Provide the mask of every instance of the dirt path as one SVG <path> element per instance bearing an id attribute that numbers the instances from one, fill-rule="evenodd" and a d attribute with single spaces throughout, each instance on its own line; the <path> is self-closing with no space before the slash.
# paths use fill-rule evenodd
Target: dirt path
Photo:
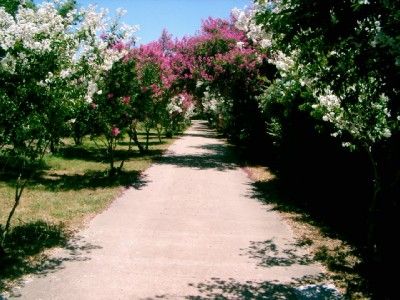
<path id="1" fill-rule="evenodd" d="M 252 183 L 230 156 L 227 146 L 208 129 L 203 122 L 197 121 L 184 135 L 171 146 L 167 154 L 145 172 L 144 182 L 141 187 L 130 188 L 103 213 L 95 217 L 66 249 L 59 250 L 42 273 L 27 278 L 8 298 L 29 299 L 236 299 L 336 299 L 330 286 L 325 284 L 311 285 L 305 283 L 324 274 L 322 268 L 310 260 L 305 249 L 295 245 L 295 240 L 291 231 L 278 214 L 255 199 L 252 190 Z"/>

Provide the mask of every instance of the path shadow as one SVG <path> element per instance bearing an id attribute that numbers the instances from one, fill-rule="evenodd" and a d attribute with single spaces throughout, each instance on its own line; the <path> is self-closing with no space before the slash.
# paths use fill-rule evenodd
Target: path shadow
<path id="1" fill-rule="evenodd" d="M 184 136 L 191 137 L 195 137 L 212 138 L 216 138 L 221 137 L 214 132 L 210 131 L 209 132 L 201 133 L 194 133 L 186 132 L 181 135 Z"/>
<path id="2" fill-rule="evenodd" d="M 330 245 L 328 250 L 326 245 L 318 246 L 314 251 L 313 257 L 307 256 L 302 258 L 297 256 L 298 252 L 287 253 L 293 262 L 301 263 L 305 263 L 309 260 L 318 261 L 328 268 L 332 272 L 331 277 L 338 281 L 341 285 L 346 287 L 346 295 L 351 298 L 353 294 L 356 295 L 360 292 L 364 293 L 366 290 L 366 281 L 361 275 L 363 271 L 362 261 L 357 258 L 361 256 L 356 248 L 344 247 L 339 245 L 334 246 Z M 270 210 L 288 213 L 294 221 L 300 224 L 308 224 L 318 229 L 321 234 L 326 237 L 346 242 L 349 242 L 346 236 L 340 234 L 327 224 L 324 220 L 319 218 L 302 202 L 296 202 L 296 199 L 284 192 L 284 188 L 278 178 L 264 181 L 257 181 L 250 184 L 251 188 L 251 197 L 269 205 Z M 268 240 L 264 245 L 260 244 L 256 245 L 256 249 L 252 252 L 255 257 L 265 251 L 265 253 L 273 253 Z M 265 265 L 277 263 L 286 263 L 285 259 L 279 259 L 277 260 L 273 257 L 264 258 L 260 255 L 259 259 L 261 265 Z M 300 246 L 314 244 L 312 237 L 302 236 L 295 242 Z"/>
<path id="3" fill-rule="evenodd" d="M 212 279 L 202 283 L 196 284 L 191 284 L 191 286 L 195 287 L 200 295 L 186 296 L 185 299 L 197 300 L 216 299 L 276 299 L 311 300 L 319 300 L 323 299 L 328 300 L 334 300 L 343 299 L 335 289 L 328 285 L 311 284 L 299 286 L 295 279 L 292 283 L 281 283 L 274 281 L 262 281 L 264 282 L 251 281 L 241 282 L 231 278 L 227 280 L 225 280 L 218 278 L 212 278 Z"/>
<path id="4" fill-rule="evenodd" d="M 61 225 L 57 225 L 49 224 L 43 221 L 37 221 L 14 227 L 7 237 L 5 244 L 6 256 L 0 258 L 0 291 L 11 291 L 11 283 L 19 285 L 23 284 L 22 276 L 30 274 L 35 274 L 39 276 L 45 276 L 62 268 L 63 262 L 70 261 L 84 261 L 89 259 L 87 255 L 92 250 L 101 248 L 102 247 L 85 242 L 79 237 L 72 237 L 71 231 L 70 233 Z M 67 252 L 63 255 L 55 257 L 51 257 L 43 251 L 56 247 L 63 248 Z M 17 297 L 19 295 L 11 295 Z"/>
<path id="5" fill-rule="evenodd" d="M 183 155 L 168 154 L 164 156 L 160 157 L 155 160 L 158 164 L 163 164 L 174 165 L 180 167 L 186 167 L 198 169 L 216 169 L 220 171 L 238 168 L 236 157 L 232 147 L 228 145 L 216 143 L 214 144 L 207 144 L 200 146 L 192 147 L 200 150 L 200 153 Z"/>
<path id="6" fill-rule="evenodd" d="M 251 191 L 250 193 L 250 197 L 258 200 L 265 204 L 269 204 L 272 205 L 270 209 L 275 211 L 284 212 L 294 213 L 298 214 L 294 221 L 302 222 L 318 227 L 322 233 L 328 235 L 332 237 L 337 237 L 331 229 L 327 226 L 315 219 L 315 217 L 311 216 L 307 208 L 293 200 L 293 197 L 289 197 L 288 195 L 283 192 L 284 189 L 279 179 L 275 178 L 270 180 L 264 181 L 255 181 L 250 184 Z"/>
<path id="7" fill-rule="evenodd" d="M 312 255 L 308 254 L 298 243 L 292 244 L 286 244 L 284 249 L 280 249 L 275 242 L 271 239 L 264 241 L 251 241 L 249 247 L 242 250 L 242 255 L 246 255 L 251 258 L 257 260 L 257 266 L 264 267 L 286 266 L 297 265 L 312 265 L 315 261 Z"/>
<path id="8" fill-rule="evenodd" d="M 231 278 L 227 279 L 215 278 L 199 283 L 192 283 L 188 285 L 196 290 L 192 295 L 180 295 L 179 299 L 200 300 L 228 300 L 232 299 L 253 300 L 269 299 L 296 300 L 343 300 L 344 298 L 332 285 L 326 284 L 320 284 L 320 275 L 316 276 L 307 276 L 295 279 L 288 283 L 280 283 L 277 281 L 246 281 L 242 282 Z M 171 299 L 177 299 L 176 295 L 171 295 L 165 294 L 163 295 L 157 295 L 153 297 L 142 298 L 142 300 Z"/>

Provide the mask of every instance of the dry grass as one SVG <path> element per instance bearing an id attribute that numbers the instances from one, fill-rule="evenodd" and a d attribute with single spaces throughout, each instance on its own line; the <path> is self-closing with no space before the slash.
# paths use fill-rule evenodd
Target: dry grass
<path id="1" fill-rule="evenodd" d="M 341 239 L 328 236 L 321 227 L 310 219 L 310 217 L 303 212 L 295 208 L 291 209 L 285 206 L 285 209 L 280 209 L 281 199 L 274 201 L 281 196 L 276 191 L 275 195 L 268 195 L 268 199 L 272 199 L 268 203 L 274 205 L 276 209 L 292 229 L 296 237 L 299 246 L 307 246 L 313 258 L 326 267 L 328 276 L 343 293 L 350 299 L 371 299 L 362 289 L 363 280 L 356 270 L 356 266 L 360 263 L 360 259 L 355 252 L 355 249 Z M 263 166 L 247 166 L 243 168 L 250 178 L 257 184 L 263 184 L 274 181 L 276 177 L 269 169 Z"/>

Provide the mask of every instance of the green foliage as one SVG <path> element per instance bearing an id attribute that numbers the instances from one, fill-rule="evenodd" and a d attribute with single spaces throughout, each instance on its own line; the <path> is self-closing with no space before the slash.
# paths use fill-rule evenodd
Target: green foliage
<path id="1" fill-rule="evenodd" d="M 101 92 L 94 95 L 94 102 L 90 103 L 91 112 L 90 123 L 92 126 L 91 132 L 93 136 L 98 136 L 103 139 L 106 146 L 106 155 L 110 163 L 110 170 L 111 174 L 120 170 L 123 165 L 123 161 L 117 171 L 114 167 L 114 152 L 117 146 L 117 142 L 129 128 L 133 121 L 141 111 L 137 108 L 138 100 L 138 83 L 136 77 L 135 60 L 121 60 L 115 63 L 99 82 L 98 86 Z"/>
<path id="2" fill-rule="evenodd" d="M 13 15 L 15 15 L 18 10 L 18 8 L 21 4 L 21 1 L 19 0 L 1 0 L 0 2 L 0 6 L 4 7 L 7 12 Z M 34 8 L 35 6 L 34 2 L 30 0 L 25 0 L 27 1 L 23 1 L 23 6 L 29 8 Z"/>

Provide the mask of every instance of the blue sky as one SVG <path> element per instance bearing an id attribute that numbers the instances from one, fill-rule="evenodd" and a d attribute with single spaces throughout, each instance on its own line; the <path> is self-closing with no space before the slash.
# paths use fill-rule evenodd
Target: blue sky
<path id="1" fill-rule="evenodd" d="M 123 21 L 128 24 L 140 26 L 140 31 L 136 34 L 140 39 L 139 43 L 146 43 L 153 40 L 158 39 L 163 28 L 165 28 L 176 37 L 193 34 L 199 29 L 202 20 L 209 16 L 225 18 L 229 16 L 231 9 L 235 7 L 242 8 L 251 5 L 252 0 L 112 0 L 108 1 L 102 0 L 78 0 L 79 5 L 87 6 L 89 4 L 96 4 L 100 7 L 109 8 L 111 12 L 120 7 L 125 9 L 129 12 L 124 16 Z"/>

